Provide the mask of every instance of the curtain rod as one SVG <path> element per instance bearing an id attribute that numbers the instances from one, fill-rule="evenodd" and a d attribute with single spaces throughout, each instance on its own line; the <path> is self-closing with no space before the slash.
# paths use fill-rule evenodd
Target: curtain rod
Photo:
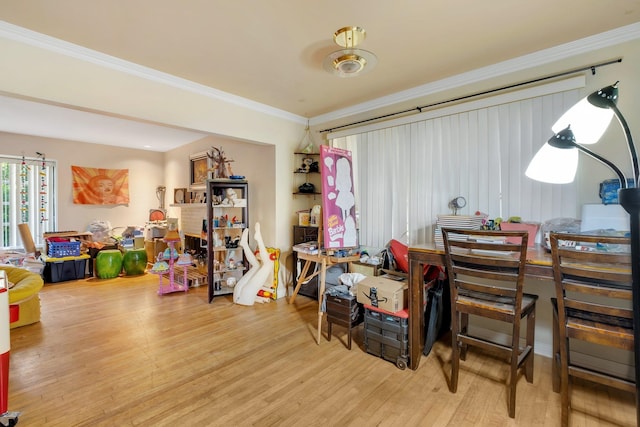
<path id="1" fill-rule="evenodd" d="M 596 74 L 596 69 L 600 67 L 622 62 L 622 58 L 618 58 L 610 61 L 583 67 L 559 73 L 522 82 L 504 86 L 455 98 L 426 105 L 420 106 L 359 121 L 319 131 L 320 133 L 331 132 L 335 130 L 383 119 L 411 112 L 421 113 L 425 109 L 453 102 L 469 99 L 475 97 L 489 94 L 542 81 L 588 70 L 591 70 L 593 76 Z"/>

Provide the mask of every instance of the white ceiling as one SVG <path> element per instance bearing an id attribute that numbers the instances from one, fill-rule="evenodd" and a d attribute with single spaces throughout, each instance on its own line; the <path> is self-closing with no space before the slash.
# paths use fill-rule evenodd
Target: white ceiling
<path id="1" fill-rule="evenodd" d="M 87 142 L 108 145 L 164 152 L 189 143 L 205 137 L 203 133 L 136 121 L 42 103 L 10 97 L 0 96 L 0 131 L 66 140 Z"/>
<path id="2" fill-rule="evenodd" d="M 365 0 L 307 2 L 298 0 L 191 0 L 180 2 L 169 0 L 113 0 L 106 2 L 90 2 L 79 0 L 2 0 L 0 19 L 11 24 L 268 106 L 319 123 L 361 112 L 367 105 L 425 85 L 631 24 L 640 22 L 640 0 L 542 0 L 532 1 L 494 0 L 487 2 L 468 0 L 441 2 L 418 0 L 377 1 Z M 203 137 L 202 133 L 170 128 L 158 128 L 148 123 L 124 123 L 118 118 L 66 108 L 62 110 L 6 95 L 0 98 L 0 130 L 24 134 L 27 127 L 33 135 L 130 146 L 131 132 L 142 133 L 155 143 L 162 139 L 171 147 Z M 332 33 L 343 26 L 359 25 L 367 30 L 367 37 L 360 47 L 376 54 L 379 62 L 373 70 L 360 77 L 342 79 L 329 74 L 321 67 L 324 57 L 339 48 L 332 40 Z M 72 113 L 72 122 L 65 121 L 66 113 Z"/>

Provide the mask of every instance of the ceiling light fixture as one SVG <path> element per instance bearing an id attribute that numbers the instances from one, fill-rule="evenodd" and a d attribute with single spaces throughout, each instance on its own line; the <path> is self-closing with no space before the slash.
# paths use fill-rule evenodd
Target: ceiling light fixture
<path id="1" fill-rule="evenodd" d="M 356 26 L 342 28 L 336 31 L 333 36 L 334 42 L 344 48 L 328 55 L 323 62 L 323 66 L 326 71 L 343 78 L 358 76 L 371 70 L 377 64 L 377 57 L 371 52 L 361 49 L 356 48 L 366 37 L 366 33 L 364 29 Z"/>

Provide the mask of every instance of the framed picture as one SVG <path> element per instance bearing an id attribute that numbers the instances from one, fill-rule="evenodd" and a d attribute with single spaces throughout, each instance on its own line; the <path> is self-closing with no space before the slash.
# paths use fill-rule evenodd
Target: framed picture
<path id="1" fill-rule="evenodd" d="M 202 191 L 195 191 L 190 194 L 192 194 L 191 199 L 191 203 L 206 203 L 206 192 Z"/>
<path id="2" fill-rule="evenodd" d="M 192 191 L 205 190 L 205 183 L 208 177 L 210 166 L 210 160 L 206 152 L 201 152 L 190 155 L 190 184 L 189 189 Z"/>
<path id="3" fill-rule="evenodd" d="M 174 191 L 174 203 L 179 204 L 187 203 L 187 189 L 185 188 L 175 188 Z"/>

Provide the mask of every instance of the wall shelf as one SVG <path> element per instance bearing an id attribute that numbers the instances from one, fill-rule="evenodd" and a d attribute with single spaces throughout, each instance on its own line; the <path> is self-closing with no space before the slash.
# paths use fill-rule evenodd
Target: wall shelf
<path id="1" fill-rule="evenodd" d="M 204 208 L 208 205 L 205 203 L 179 203 L 175 204 L 171 204 L 169 205 L 170 207 L 189 208 Z"/>

